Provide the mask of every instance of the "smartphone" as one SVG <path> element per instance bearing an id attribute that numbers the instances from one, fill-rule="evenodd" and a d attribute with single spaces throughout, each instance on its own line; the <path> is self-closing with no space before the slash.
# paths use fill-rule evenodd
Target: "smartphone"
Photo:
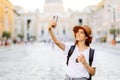
<path id="1" fill-rule="evenodd" d="M 58 16 L 53 16 L 53 18 L 55 21 L 56 23 L 58 20 Z"/>
<path id="2" fill-rule="evenodd" d="M 58 16 L 53 16 L 53 19 L 56 23 L 58 20 Z M 52 27 L 54 28 L 57 27 L 53 25 Z"/>

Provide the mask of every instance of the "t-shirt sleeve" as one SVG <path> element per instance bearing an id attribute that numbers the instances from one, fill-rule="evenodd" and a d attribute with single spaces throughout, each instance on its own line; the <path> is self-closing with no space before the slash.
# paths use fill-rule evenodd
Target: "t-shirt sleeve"
<path id="1" fill-rule="evenodd" d="M 67 55 L 69 50 L 71 46 L 70 44 L 65 43 L 65 50 L 62 52 Z"/>
<path id="2" fill-rule="evenodd" d="M 96 67 L 97 59 L 96 49 L 94 52 L 94 56 L 92 64 L 92 67 Z"/>

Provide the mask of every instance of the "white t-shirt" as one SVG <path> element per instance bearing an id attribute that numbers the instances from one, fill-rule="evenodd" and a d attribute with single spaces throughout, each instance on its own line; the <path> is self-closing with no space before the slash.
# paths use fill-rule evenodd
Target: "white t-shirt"
<path id="1" fill-rule="evenodd" d="M 77 46 L 76 46 L 73 52 L 73 53 L 69 59 L 68 65 L 66 70 L 66 74 L 72 78 L 79 78 L 84 77 L 89 78 L 89 74 L 85 67 L 81 62 L 77 63 L 76 62 L 76 58 L 81 54 L 83 54 L 88 64 L 89 64 L 89 53 L 90 47 L 84 51 L 82 52 L 78 51 L 78 50 Z M 71 46 L 70 44 L 65 44 L 65 49 L 64 53 L 67 55 L 69 50 Z M 92 64 L 92 67 L 96 67 L 96 54 L 94 50 L 94 56 Z"/>

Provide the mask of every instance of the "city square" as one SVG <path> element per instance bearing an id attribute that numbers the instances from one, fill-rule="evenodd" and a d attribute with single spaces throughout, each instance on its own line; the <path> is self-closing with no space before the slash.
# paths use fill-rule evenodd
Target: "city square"
<path id="1" fill-rule="evenodd" d="M 53 17 L 57 15 L 57 26 L 55 26 L 52 30 L 58 40 L 72 45 L 74 42 L 76 38 L 75 34 L 73 33 L 73 29 L 75 25 L 81 26 L 88 25 L 92 30 L 92 34 L 90 35 L 92 42 L 90 45 L 90 47 L 95 49 L 97 57 L 96 58 L 96 73 L 92 78 L 92 80 L 119 80 L 120 76 L 120 40 L 120 0 L 93 0 L 95 1 L 80 0 L 76 1 L 72 0 L 70 2 L 66 0 L 34 0 L 36 1 L 28 0 L 23 0 L 23 2 L 20 0 L 0 0 L 0 80 L 64 80 L 66 75 L 66 67 L 67 69 L 66 61 L 67 55 L 55 45 L 58 41 L 54 43 L 54 41 L 51 36 L 49 28 L 50 21 L 52 21 Z M 36 9 L 33 10 L 29 10 L 33 7 Z M 28 8 L 24 7 L 28 5 L 29 6 Z M 66 6 L 70 6 L 67 9 Z M 92 2 L 97 2 L 93 4 L 92 3 Z M 73 7 L 77 7 L 75 8 L 73 10 Z M 83 7 L 84 4 L 84 9 Z"/>
<path id="2" fill-rule="evenodd" d="M 0 52 L 0 80 L 64 80 L 65 76 L 66 60 L 66 55 L 56 46 L 53 48 L 51 44 L 47 43 L 39 43 L 35 42 L 37 43 L 29 43 L 25 45 L 15 45 L 10 47 L 6 49 L 1 49 Z M 104 46 L 105 45 L 95 44 L 97 45 L 92 45 L 92 48 L 95 48 L 97 52 L 97 70 L 96 74 L 93 78 L 93 80 L 114 80 L 119 80 L 120 74 L 120 70 L 119 72 L 120 67 L 119 60 L 120 58 L 119 49 L 116 48 L 116 50 L 111 48 L 110 46 Z M 114 52 L 109 52 L 109 50 L 113 51 Z M 108 48 L 106 49 L 105 47 L 106 47 Z"/>

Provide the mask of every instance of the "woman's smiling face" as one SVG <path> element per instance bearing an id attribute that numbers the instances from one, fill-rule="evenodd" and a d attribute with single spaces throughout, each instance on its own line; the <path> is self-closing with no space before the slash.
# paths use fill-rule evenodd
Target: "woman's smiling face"
<path id="1" fill-rule="evenodd" d="M 87 38 L 83 29 L 79 29 L 75 35 L 77 37 L 75 37 L 77 41 L 85 41 L 86 39 Z"/>

